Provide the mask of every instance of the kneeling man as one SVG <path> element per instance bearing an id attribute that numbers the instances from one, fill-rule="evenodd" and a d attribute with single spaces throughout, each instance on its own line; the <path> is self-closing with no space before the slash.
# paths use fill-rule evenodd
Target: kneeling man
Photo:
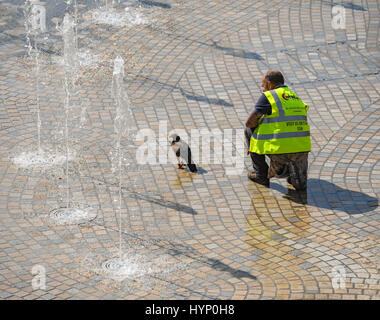
<path id="1" fill-rule="evenodd" d="M 270 70 L 262 77 L 262 89 L 263 93 L 256 104 L 254 109 L 248 117 L 246 121 L 246 126 L 245 133 L 247 148 L 247 154 L 250 154 L 253 164 L 254 171 L 248 173 L 248 178 L 253 181 L 262 185 L 269 186 L 269 179 L 273 177 L 284 178 L 298 190 L 305 190 L 307 186 L 308 153 L 311 149 L 310 129 L 307 120 L 307 113 L 309 106 L 302 101 L 299 97 L 284 84 L 284 77 L 280 71 Z M 265 160 L 265 156 L 268 156 L 270 160 L 270 169 Z"/>

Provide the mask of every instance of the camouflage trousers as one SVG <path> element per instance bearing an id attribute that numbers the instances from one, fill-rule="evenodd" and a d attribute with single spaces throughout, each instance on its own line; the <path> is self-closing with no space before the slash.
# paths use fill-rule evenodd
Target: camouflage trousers
<path id="1" fill-rule="evenodd" d="M 270 165 L 268 174 L 268 178 L 276 177 L 279 178 L 288 178 L 288 182 L 294 186 L 296 190 L 301 190 L 306 189 L 307 183 L 308 159 L 308 152 L 302 152 L 298 153 L 282 154 L 269 155 L 270 161 Z"/>
<path id="2" fill-rule="evenodd" d="M 269 170 L 265 163 L 265 156 L 251 153 L 251 157 L 253 162 L 253 167 L 257 174 L 262 176 L 266 175 L 268 179 L 275 177 L 280 178 L 288 178 L 288 182 L 294 186 L 298 190 L 302 190 L 306 189 L 307 183 L 308 159 L 308 152 L 301 152 L 297 153 L 265 155 L 270 159 L 270 163 Z M 250 139 L 253 129 L 246 128 L 245 130 L 246 146 L 249 149 Z"/>

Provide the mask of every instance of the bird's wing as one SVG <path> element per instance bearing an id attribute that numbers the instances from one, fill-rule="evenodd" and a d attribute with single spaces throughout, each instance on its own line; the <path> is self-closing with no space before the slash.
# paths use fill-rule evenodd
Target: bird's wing
<path id="1" fill-rule="evenodd" d="M 190 147 L 187 147 L 187 158 L 186 160 L 188 164 L 191 164 L 192 162 L 192 158 L 191 151 Z"/>
<path id="2" fill-rule="evenodd" d="M 187 144 L 183 142 L 181 143 L 180 144 L 180 156 L 187 164 L 188 160 L 188 155 L 189 151 L 188 153 L 189 148 Z"/>

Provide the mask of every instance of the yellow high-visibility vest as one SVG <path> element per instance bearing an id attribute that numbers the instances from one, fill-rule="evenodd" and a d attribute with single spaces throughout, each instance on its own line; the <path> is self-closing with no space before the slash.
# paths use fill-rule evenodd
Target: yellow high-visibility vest
<path id="1" fill-rule="evenodd" d="M 271 105 L 272 111 L 272 115 L 265 115 L 260 121 L 259 125 L 253 132 L 250 142 L 250 152 L 261 154 L 279 154 L 303 152 L 311 151 L 310 128 L 307 121 L 307 111 L 309 107 L 293 92 L 287 87 L 281 87 L 273 90 L 264 92 Z"/>

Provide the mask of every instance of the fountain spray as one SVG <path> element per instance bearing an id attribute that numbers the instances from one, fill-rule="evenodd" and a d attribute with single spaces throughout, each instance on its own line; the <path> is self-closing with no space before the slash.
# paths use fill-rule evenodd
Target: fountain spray
<path id="1" fill-rule="evenodd" d="M 66 182 L 67 196 L 66 200 L 68 209 L 70 206 L 70 192 L 68 162 L 69 164 L 69 140 L 68 121 L 70 112 L 71 96 L 73 95 L 75 88 L 75 83 L 78 77 L 78 67 L 79 69 L 78 55 L 76 43 L 75 30 L 75 23 L 73 18 L 68 14 L 66 14 L 63 20 L 62 32 L 63 36 L 64 46 L 64 76 L 65 92 L 66 94 L 64 107 L 65 111 L 65 129 L 66 151 Z"/>
<path id="2" fill-rule="evenodd" d="M 59 29 L 62 33 L 64 45 L 63 53 L 64 57 L 64 87 L 66 96 L 64 104 L 65 118 L 65 126 L 66 164 L 66 207 L 53 210 L 50 214 L 50 221 L 55 224 L 77 224 L 95 219 L 96 215 L 93 208 L 87 207 L 86 209 L 73 207 L 70 198 L 69 165 L 69 140 L 70 138 L 68 124 L 71 107 L 71 98 L 76 92 L 76 81 L 78 80 L 79 72 L 79 67 L 78 54 L 76 42 L 75 23 L 74 18 L 67 13 L 64 17 L 62 25 Z"/>
<path id="3" fill-rule="evenodd" d="M 112 258 L 106 261 L 102 264 L 102 269 L 112 278 L 121 281 L 127 277 L 139 273 L 140 268 L 136 260 L 137 257 L 132 258 L 123 256 L 122 249 L 122 172 L 124 157 L 121 146 L 121 139 L 125 138 L 129 143 L 128 139 L 131 138 L 132 125 L 132 117 L 131 104 L 127 93 L 123 87 L 124 71 L 124 60 L 119 55 L 114 61 L 112 85 L 112 95 L 116 109 L 116 115 L 114 121 L 114 130 L 116 135 L 115 139 L 116 151 L 116 157 L 112 157 L 117 160 L 117 169 L 113 165 L 113 170 L 118 171 L 119 192 L 118 196 L 119 208 L 119 251 L 118 256 Z M 127 167 L 130 163 L 126 163 Z"/>
<path id="4" fill-rule="evenodd" d="M 27 57 L 33 66 L 33 72 L 29 73 L 32 75 L 34 81 L 36 98 L 36 113 L 37 119 L 36 123 L 37 131 L 37 148 L 30 150 L 24 150 L 11 158 L 13 163 L 20 167 L 29 168 L 38 167 L 44 169 L 63 162 L 65 158 L 57 153 L 54 154 L 42 147 L 41 127 L 42 129 L 40 94 L 43 72 L 43 66 L 39 44 L 43 41 L 48 39 L 46 23 L 46 9 L 43 4 L 36 0 L 26 0 L 23 8 L 25 19 Z"/>
<path id="5" fill-rule="evenodd" d="M 114 61 L 113 77 L 112 86 L 112 95 L 115 103 L 116 109 L 116 116 L 114 120 L 114 128 L 116 135 L 116 146 L 118 163 L 119 185 L 119 253 L 120 259 L 122 253 L 121 246 L 122 218 L 121 220 L 122 208 L 122 193 L 121 189 L 122 183 L 122 168 L 123 154 L 121 150 L 121 141 L 122 137 L 128 137 L 130 130 L 130 122 L 132 118 L 129 98 L 126 92 L 123 87 L 124 69 L 124 61 L 119 55 Z"/>
<path id="6" fill-rule="evenodd" d="M 32 42 L 32 34 L 37 35 L 39 31 L 46 32 L 46 22 L 45 13 L 40 6 L 36 5 L 35 1 L 26 0 L 24 5 L 25 25 L 27 45 L 28 50 L 27 52 L 29 58 L 32 58 L 33 52 L 34 50 L 35 70 L 36 95 L 37 119 L 37 150 L 38 154 L 42 154 L 41 145 L 41 128 L 40 105 L 40 67 L 39 52 L 37 44 L 38 43 L 36 35 L 34 38 L 34 49 Z"/>

